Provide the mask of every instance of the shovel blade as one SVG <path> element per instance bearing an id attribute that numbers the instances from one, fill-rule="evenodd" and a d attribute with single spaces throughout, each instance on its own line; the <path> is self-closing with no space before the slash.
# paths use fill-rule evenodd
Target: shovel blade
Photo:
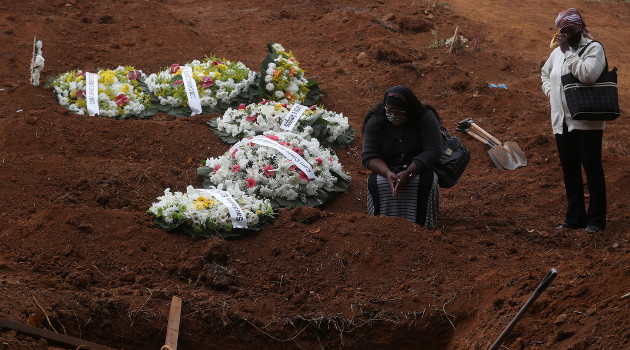
<path id="1" fill-rule="evenodd" d="M 517 143 L 512 141 L 507 141 L 509 142 L 504 142 L 503 145 L 508 152 L 513 156 L 518 166 L 523 166 L 527 165 L 527 159 L 524 153 Z"/>
<path id="2" fill-rule="evenodd" d="M 498 146 L 494 146 L 487 151 L 489 155 L 497 167 L 502 170 L 513 170 L 519 167 L 516 161 L 509 153 L 505 148 Z"/>

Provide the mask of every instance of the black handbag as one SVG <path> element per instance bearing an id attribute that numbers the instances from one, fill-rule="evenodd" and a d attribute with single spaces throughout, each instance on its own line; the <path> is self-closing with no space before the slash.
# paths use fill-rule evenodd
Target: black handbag
<path id="1" fill-rule="evenodd" d="M 618 97 L 617 78 L 616 67 L 609 71 L 607 61 L 604 70 L 598 79 L 593 84 L 585 84 L 581 82 L 574 76 L 570 73 L 562 75 L 561 79 L 566 100 L 571 116 L 571 120 L 608 121 L 613 120 L 620 116 Z M 578 53 L 579 57 L 586 49 L 591 44 L 597 41 L 592 41 Z"/>
<path id="2" fill-rule="evenodd" d="M 471 156 L 470 151 L 464 146 L 459 138 L 454 136 L 450 135 L 444 126 L 440 124 L 440 129 L 442 137 L 442 153 L 438 161 L 434 164 L 433 169 L 438 177 L 438 183 L 441 188 L 449 188 L 454 186 L 462 175 L 470 160 Z"/>

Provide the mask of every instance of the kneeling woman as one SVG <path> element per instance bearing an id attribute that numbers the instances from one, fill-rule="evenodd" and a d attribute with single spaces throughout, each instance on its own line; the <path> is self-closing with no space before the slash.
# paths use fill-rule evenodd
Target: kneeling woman
<path id="1" fill-rule="evenodd" d="M 431 166 L 440 158 L 442 148 L 438 114 L 433 107 L 421 103 L 408 87 L 396 86 L 387 90 L 383 101 L 371 109 L 365 117 L 362 129 L 363 135 L 362 165 L 373 172 L 368 176 L 368 213 L 372 215 L 402 217 L 426 227 L 431 228 L 436 227 L 439 204 L 438 179 Z"/>

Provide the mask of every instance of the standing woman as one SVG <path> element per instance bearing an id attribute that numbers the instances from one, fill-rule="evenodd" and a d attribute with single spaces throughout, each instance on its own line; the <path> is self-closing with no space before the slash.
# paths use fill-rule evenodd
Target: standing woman
<path id="1" fill-rule="evenodd" d="M 587 45 L 594 39 L 577 9 L 571 8 L 558 14 L 555 24 L 559 31 L 556 41 L 558 46 L 553 51 L 541 70 L 542 90 L 550 98 L 552 130 L 555 135 L 558 153 L 562 167 L 568 204 L 565 221 L 558 225 L 555 229 L 584 228 L 586 233 L 593 233 L 603 230 L 606 224 L 606 194 L 605 179 L 602 164 L 602 141 L 605 121 L 572 120 L 566 102 L 561 79 L 562 75 L 571 73 L 583 83 L 589 84 L 595 82 L 603 72 L 606 65 L 606 59 L 603 47 L 597 42 Z M 590 196 L 588 211 L 586 210 L 582 172 L 582 166 L 586 173 L 588 189 Z"/>
<path id="2" fill-rule="evenodd" d="M 437 223 L 439 201 L 438 180 L 432 169 L 433 164 L 440 158 L 442 148 L 438 114 L 432 106 L 422 104 L 408 87 L 395 86 L 386 91 L 383 101 L 371 109 L 365 117 L 362 129 L 363 137 L 362 164 L 372 172 L 368 177 L 368 213 L 372 215 L 402 217 L 426 227 L 433 228 Z"/>

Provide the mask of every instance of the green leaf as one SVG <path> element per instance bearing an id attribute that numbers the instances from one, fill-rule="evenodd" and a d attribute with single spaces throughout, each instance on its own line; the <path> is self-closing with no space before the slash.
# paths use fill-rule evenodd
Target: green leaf
<path id="1" fill-rule="evenodd" d="M 319 98 L 321 94 L 322 93 L 317 81 L 313 79 L 312 79 L 308 81 L 307 86 L 309 88 L 309 92 L 307 94 L 305 98 L 304 105 L 309 106 L 315 105 L 319 99 Z"/>
<path id="2" fill-rule="evenodd" d="M 45 88 L 49 88 L 53 86 L 51 85 L 59 78 L 56 76 L 51 76 L 46 82 L 44 86 Z"/>

